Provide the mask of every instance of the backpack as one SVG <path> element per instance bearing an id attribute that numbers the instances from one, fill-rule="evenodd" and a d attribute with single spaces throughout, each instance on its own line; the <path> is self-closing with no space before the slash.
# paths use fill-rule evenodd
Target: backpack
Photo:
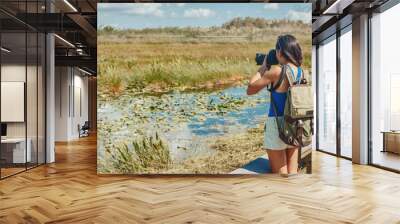
<path id="1" fill-rule="evenodd" d="M 313 91 L 311 86 L 304 77 L 304 73 L 299 66 L 298 70 L 299 70 L 296 80 L 294 80 L 294 73 L 291 67 L 287 65 L 282 65 L 282 71 L 278 82 L 274 85 L 270 85 L 269 91 L 272 91 L 280 86 L 285 77 L 288 79 L 289 85 L 286 102 L 284 110 L 284 117 L 277 117 L 277 107 L 271 95 L 271 105 L 274 109 L 276 121 L 278 128 L 280 139 L 288 145 L 301 148 L 309 145 L 312 143 L 313 127 L 313 112 L 314 108 L 313 103 Z"/>

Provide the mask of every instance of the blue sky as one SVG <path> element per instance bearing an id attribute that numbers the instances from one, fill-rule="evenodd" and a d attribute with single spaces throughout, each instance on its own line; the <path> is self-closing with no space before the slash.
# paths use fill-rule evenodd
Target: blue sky
<path id="1" fill-rule="evenodd" d="M 98 27 L 109 25 L 119 28 L 132 28 L 136 29 L 166 27 L 185 27 L 189 26 L 200 27 L 218 26 L 231 19 L 237 17 L 259 17 L 269 19 L 282 19 L 301 20 L 311 23 L 311 4 L 307 3 L 98 3 Z"/>

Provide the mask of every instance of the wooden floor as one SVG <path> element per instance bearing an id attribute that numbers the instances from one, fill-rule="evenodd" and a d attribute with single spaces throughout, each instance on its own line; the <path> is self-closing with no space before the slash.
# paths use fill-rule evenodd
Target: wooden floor
<path id="1" fill-rule="evenodd" d="M 373 155 L 373 163 L 378 165 L 386 167 L 397 170 L 400 170 L 400 155 L 398 154 L 393 153 L 389 152 L 383 152 L 376 150 Z"/>
<path id="2" fill-rule="evenodd" d="M 58 144 L 55 164 L 40 167 L 0 181 L 0 223 L 173 223 L 386 223 L 400 223 L 400 175 L 368 166 L 352 165 L 350 161 L 340 159 L 318 152 L 314 154 L 313 175 L 303 175 L 292 178 L 284 178 L 274 175 L 258 176 L 210 177 L 164 177 L 96 176 L 96 139 L 92 137 L 68 144 Z"/>
<path id="3" fill-rule="evenodd" d="M 17 167 L 19 168 L 1 168 L 1 176 L 2 178 L 5 177 L 21 172 L 25 171 L 26 170 L 24 166 L 23 168 Z"/>

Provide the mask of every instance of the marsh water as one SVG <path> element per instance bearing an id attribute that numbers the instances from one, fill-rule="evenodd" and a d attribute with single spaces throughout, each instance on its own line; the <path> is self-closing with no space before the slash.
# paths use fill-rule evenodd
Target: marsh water
<path id="1" fill-rule="evenodd" d="M 100 157 L 104 154 L 105 148 L 109 148 L 118 143 L 126 143 L 144 136 L 150 136 L 159 135 L 168 146 L 173 161 L 178 162 L 190 157 L 201 155 L 206 155 L 214 153 L 212 146 L 215 137 L 231 134 L 245 132 L 250 128 L 260 127 L 266 118 L 269 105 L 268 91 L 263 91 L 253 96 L 247 96 L 245 86 L 236 86 L 220 90 L 210 91 L 182 92 L 176 91 L 159 95 L 137 94 L 123 95 L 111 101 L 99 101 L 98 110 L 98 122 L 101 136 L 98 143 L 99 148 L 98 153 Z"/>

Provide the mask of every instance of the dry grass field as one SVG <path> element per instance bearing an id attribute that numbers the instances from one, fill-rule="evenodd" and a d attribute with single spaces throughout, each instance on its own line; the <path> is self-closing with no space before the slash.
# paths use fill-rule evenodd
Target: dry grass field
<path id="1" fill-rule="evenodd" d="M 108 96 L 117 96 L 124 91 L 140 92 L 148 90 L 148 92 L 160 92 L 167 91 L 172 88 L 185 89 L 212 88 L 221 84 L 233 84 L 245 80 L 258 69 L 254 61 L 256 52 L 266 52 L 275 46 L 276 38 L 282 34 L 291 34 L 297 37 L 302 46 L 304 57 L 304 68 L 308 70 L 311 66 L 311 26 L 300 22 L 278 21 L 263 20 L 265 26 L 257 25 L 260 21 L 256 19 L 243 19 L 239 21 L 235 19 L 219 27 L 203 28 L 167 28 L 136 30 L 117 30 L 110 27 L 106 27 L 100 30 L 98 40 L 99 92 Z"/>

